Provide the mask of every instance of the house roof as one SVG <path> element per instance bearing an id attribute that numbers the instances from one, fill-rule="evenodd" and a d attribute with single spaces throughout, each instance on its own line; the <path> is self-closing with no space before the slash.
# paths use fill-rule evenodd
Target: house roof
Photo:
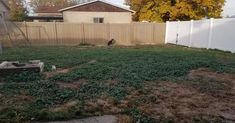
<path id="1" fill-rule="evenodd" d="M 110 2 L 108 2 L 104 0 L 93 0 L 95 1 L 88 2 L 81 4 L 76 5 L 64 8 L 59 10 L 61 12 L 73 9 L 81 7 L 92 4 L 99 2 L 110 5 L 114 7 L 118 8 L 125 11 L 132 12 L 134 13 L 135 11 L 132 10 L 125 7 L 114 4 Z"/>
<path id="2" fill-rule="evenodd" d="M 7 1 L 0 0 L 1 3 L 9 10 L 10 10 L 10 8 L 6 2 Z"/>
<path id="3" fill-rule="evenodd" d="M 63 17 L 61 16 L 27 16 L 26 19 L 31 20 L 37 19 L 38 20 L 63 20 Z"/>
<path id="4" fill-rule="evenodd" d="M 57 11 L 61 9 L 65 7 L 57 6 L 39 6 L 35 12 L 36 13 L 59 13 L 61 12 Z"/>

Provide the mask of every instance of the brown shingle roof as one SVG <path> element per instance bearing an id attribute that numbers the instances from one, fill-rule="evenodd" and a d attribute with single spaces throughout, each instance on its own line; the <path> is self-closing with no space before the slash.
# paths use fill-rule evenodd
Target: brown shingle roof
<path id="1" fill-rule="evenodd" d="M 37 10 L 36 9 L 35 13 L 59 13 L 61 12 L 57 11 L 61 9 L 65 7 L 57 6 L 39 6 Z"/>
<path id="2" fill-rule="evenodd" d="M 69 10 L 76 11 L 86 11 L 103 12 L 136 12 L 125 7 L 117 5 L 107 1 L 103 0 L 94 0 L 89 2 L 88 2 L 72 6 L 58 10 L 61 12 Z"/>

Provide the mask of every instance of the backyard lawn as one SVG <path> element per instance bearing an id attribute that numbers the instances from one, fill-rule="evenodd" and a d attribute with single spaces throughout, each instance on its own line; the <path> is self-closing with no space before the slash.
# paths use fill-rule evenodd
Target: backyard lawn
<path id="1" fill-rule="evenodd" d="M 0 123 L 22 123 L 32 121 L 55 121 L 76 119 L 93 116 L 107 115 L 114 115 L 118 117 L 120 123 L 218 123 L 235 122 L 235 54 L 228 53 L 214 50 L 194 49 L 169 45 L 162 46 L 152 46 L 118 47 L 109 48 L 101 47 L 55 47 L 33 48 L 23 48 L 5 49 L 2 55 L 0 55 L 0 62 L 6 60 L 20 61 L 25 62 L 29 60 L 40 60 L 45 63 L 45 72 L 41 75 L 26 72 L 19 75 L 13 75 L 0 79 Z M 52 65 L 57 67 L 56 71 L 51 70 Z"/>

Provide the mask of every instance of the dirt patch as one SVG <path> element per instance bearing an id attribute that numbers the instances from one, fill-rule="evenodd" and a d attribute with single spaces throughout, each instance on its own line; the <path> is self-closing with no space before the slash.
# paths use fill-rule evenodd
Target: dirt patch
<path id="1" fill-rule="evenodd" d="M 44 75 L 45 73 L 45 78 L 48 79 L 56 75 L 61 74 L 65 74 L 70 72 L 73 68 L 61 69 L 62 68 L 55 70 L 57 71 L 49 72 L 45 72 Z"/>
<path id="2" fill-rule="evenodd" d="M 123 112 L 123 109 L 119 107 L 117 106 L 119 105 L 115 105 L 115 103 L 113 99 L 111 98 L 102 98 L 104 99 L 99 99 L 98 98 L 97 103 L 99 107 L 103 107 L 102 108 L 104 112 L 104 113 L 108 113 L 117 114 Z"/>
<path id="3" fill-rule="evenodd" d="M 97 60 L 92 60 L 88 62 L 88 64 L 92 64 L 97 62 Z"/>
<path id="4" fill-rule="evenodd" d="M 146 90 L 151 90 L 147 94 L 139 90 L 135 90 L 131 91 L 131 94 L 121 101 L 115 102 L 110 98 L 101 98 L 95 102 L 88 106 L 89 107 L 95 106 L 101 108 L 105 113 L 110 114 L 121 114 L 124 110 L 132 107 L 136 107 L 142 111 L 147 115 L 157 120 L 163 118 L 170 119 L 175 122 L 192 122 L 196 119 L 201 119 L 208 120 L 216 122 L 217 119 L 231 122 L 235 122 L 235 85 L 234 81 L 235 81 L 234 75 L 222 73 L 217 73 L 210 71 L 206 69 L 200 69 L 191 71 L 188 76 L 189 80 L 197 80 L 203 83 L 209 81 L 209 84 L 205 86 L 215 86 L 210 84 L 211 83 L 215 82 L 220 82 L 225 87 L 217 91 L 203 91 L 195 86 L 190 86 L 184 82 L 180 83 L 170 82 L 162 81 L 164 82 L 147 82 L 145 87 L 147 87 Z M 127 117 L 119 117 L 119 120 L 124 122 L 126 119 L 129 122 L 133 122 Z M 112 85 L 117 82 L 109 80 L 108 83 Z M 199 77 L 201 79 L 194 79 Z M 112 110 L 116 108 L 118 110 Z"/>
<path id="5" fill-rule="evenodd" d="M 88 62 L 75 67 L 62 69 L 63 68 L 59 68 L 55 71 L 51 72 L 45 72 L 44 75 L 45 73 L 45 78 L 48 79 L 56 75 L 61 74 L 65 74 L 71 72 L 74 68 L 78 68 L 86 64 L 93 64 L 97 62 L 97 60 L 92 60 Z"/>
<path id="6" fill-rule="evenodd" d="M 213 72 L 206 69 L 200 69 L 191 71 L 188 75 L 188 81 L 198 81 L 198 83 L 208 83 L 202 86 L 216 86 L 212 83 L 219 83 L 219 85 L 223 85 L 223 88 L 215 90 L 203 91 L 197 86 L 192 86 L 189 84 L 185 84 L 185 82 L 179 83 L 163 81 L 161 82 L 147 82 L 143 90 L 148 90 L 148 92 L 137 90 L 129 91 L 132 93 L 123 100 L 116 100 L 111 97 L 100 97 L 99 99 L 89 100 L 85 100 L 84 111 L 89 114 L 93 115 L 110 114 L 117 115 L 120 123 L 130 123 L 134 120 L 129 116 L 119 114 L 125 114 L 125 110 L 132 108 L 137 108 L 144 112 L 143 114 L 157 120 L 164 118 L 172 120 L 173 122 L 182 123 L 190 123 L 194 120 L 202 119 L 207 120 L 214 122 L 218 119 L 230 122 L 235 122 L 235 76 L 231 74 L 219 73 Z M 72 83 L 59 83 L 60 87 L 78 89 L 83 84 L 87 82 L 84 80 L 80 80 Z M 60 107 L 71 107 L 69 103 L 53 109 L 53 111 L 65 110 L 65 109 Z M 107 80 L 107 84 L 112 85 L 118 84 L 116 80 Z M 73 105 L 76 103 L 70 103 Z"/>
<path id="7" fill-rule="evenodd" d="M 79 102 L 77 101 L 71 101 L 64 104 L 60 105 L 59 105 L 53 108 L 49 109 L 50 112 L 60 112 L 65 111 L 69 109 L 78 105 L 79 105 Z"/>
<path id="8" fill-rule="evenodd" d="M 57 85 L 58 83 L 60 87 L 63 88 L 77 89 L 79 89 L 82 85 L 87 83 L 88 82 L 84 79 L 80 79 L 79 81 L 72 82 L 72 83 L 58 82 Z"/>
<path id="9" fill-rule="evenodd" d="M 235 74 L 219 73 L 210 71 L 210 70 L 203 68 L 195 70 L 190 71 L 190 72 L 187 77 L 188 77 L 189 81 L 193 81 L 197 83 L 196 84 L 195 88 L 199 88 L 206 90 L 204 89 L 210 90 L 211 94 L 214 96 L 218 96 L 222 98 L 225 96 L 231 97 L 231 96 L 235 95 Z"/>
<path id="10" fill-rule="evenodd" d="M 133 121 L 131 117 L 127 115 L 119 115 L 117 116 L 118 122 L 116 123 L 133 123 Z"/>
<path id="11" fill-rule="evenodd" d="M 33 97 L 27 95 L 21 94 L 23 95 L 16 95 L 11 97 L 8 101 L 11 102 L 29 102 L 33 100 Z"/>
<path id="12" fill-rule="evenodd" d="M 20 95 L 16 97 L 17 101 L 32 101 L 33 99 L 33 97 L 26 95 Z"/>
<path id="13" fill-rule="evenodd" d="M 151 94 L 144 97 L 148 100 L 142 102 L 138 99 L 143 98 L 137 93 L 129 96 L 127 100 L 130 100 L 128 106 L 135 105 L 142 110 L 146 114 L 156 119 L 160 119 L 160 118 L 164 117 L 168 119 L 171 119 L 176 122 L 192 122 L 193 118 L 202 116 L 206 119 L 215 118 L 222 118 L 229 121 L 235 121 L 235 95 L 230 97 L 218 98 L 206 93 L 202 93 L 193 88 L 189 88 L 188 86 L 180 85 L 175 83 L 167 82 L 162 82 L 152 90 Z"/>
<path id="14" fill-rule="evenodd" d="M 109 86 L 114 85 L 118 84 L 118 81 L 114 80 L 107 80 L 107 85 L 111 85 Z"/>
<path id="15" fill-rule="evenodd" d="M 121 108 L 117 105 L 115 103 L 114 99 L 110 97 L 101 97 L 100 99 L 94 100 L 86 100 L 84 109 L 88 112 L 98 114 L 119 114 L 123 112 L 124 110 L 125 109 Z"/>
<path id="16" fill-rule="evenodd" d="M 138 104 L 138 107 L 151 117 L 158 119 L 161 117 L 165 117 L 169 119 L 173 119 L 173 121 L 178 122 L 191 122 L 196 117 L 204 118 L 206 119 L 221 118 L 226 121 L 235 122 L 235 76 L 230 74 L 212 72 L 206 69 L 200 69 L 196 70 L 192 70 L 188 76 L 190 79 L 194 79 L 198 77 L 202 78 L 201 82 L 209 80 L 222 82 L 225 87 L 224 89 L 220 90 L 215 93 L 201 91 L 193 86 L 184 85 L 171 82 L 162 82 L 158 84 L 151 86 L 153 87 L 149 97 L 153 96 L 157 99 L 147 104 L 145 103 L 147 102 Z M 137 97 L 140 97 L 138 93 L 134 93 L 128 100 L 137 100 Z"/>
<path id="17" fill-rule="evenodd" d="M 235 85 L 235 74 L 219 73 L 210 71 L 210 70 L 205 68 L 201 68 L 199 69 L 190 71 L 189 75 L 188 73 L 188 77 L 189 79 L 202 78 L 200 79 L 215 80 L 220 81 L 228 83 L 232 85 Z"/>

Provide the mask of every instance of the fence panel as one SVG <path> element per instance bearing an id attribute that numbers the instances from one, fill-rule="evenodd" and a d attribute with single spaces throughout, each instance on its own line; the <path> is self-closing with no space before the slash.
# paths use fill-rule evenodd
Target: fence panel
<path id="1" fill-rule="evenodd" d="M 55 27 L 54 23 L 45 22 L 39 23 L 30 22 L 25 25 L 27 25 L 26 29 L 27 27 L 27 34 L 26 34 L 28 38 L 32 45 L 33 46 L 53 46 L 57 44 L 56 39 L 55 31 Z"/>
<path id="2" fill-rule="evenodd" d="M 164 44 L 165 42 L 165 37 L 166 33 L 165 35 L 166 29 L 166 24 L 164 23 L 155 23 L 153 24 L 154 28 L 152 29 L 154 29 L 153 33 L 153 37 L 154 41 L 153 39 L 153 44 Z"/>
<path id="3" fill-rule="evenodd" d="M 166 34 L 167 32 L 166 36 L 167 34 L 166 41 L 167 43 L 176 44 L 177 42 L 177 35 L 179 28 L 179 23 L 177 22 L 169 22 L 167 26 L 167 30 Z"/>
<path id="4" fill-rule="evenodd" d="M 73 46 L 78 45 L 82 43 L 85 43 L 97 45 L 107 45 L 107 42 L 111 40 L 111 39 L 115 39 L 117 45 L 129 45 L 152 44 L 163 44 L 165 37 L 165 24 L 151 23 L 140 23 L 118 24 L 94 24 L 70 23 L 48 22 L 18 22 L 14 28 L 19 28 L 23 32 L 30 42 L 32 46 Z M 4 46 L 11 44 L 15 44 L 18 46 L 25 45 L 25 41 L 18 41 L 17 39 L 17 44 L 16 42 L 10 43 L 5 41 Z"/>
<path id="5" fill-rule="evenodd" d="M 212 40 L 210 46 L 213 49 L 219 49 L 227 51 L 231 51 L 235 53 L 235 19 L 218 19 L 214 20 L 213 25 L 212 35 Z"/>
<path id="6" fill-rule="evenodd" d="M 71 46 L 78 45 L 84 41 L 83 30 L 83 24 L 79 24 L 63 23 L 56 23 L 56 26 L 55 24 L 58 45 L 67 46 Z"/>
<path id="7" fill-rule="evenodd" d="M 190 45 L 190 29 L 191 25 L 190 27 L 191 23 L 186 21 L 184 22 L 180 22 L 179 24 L 180 28 L 178 28 L 178 35 L 176 41 L 177 39 L 177 42 L 179 45 L 188 46 Z"/>
<path id="8" fill-rule="evenodd" d="M 84 24 L 85 40 L 86 43 L 98 45 L 106 45 L 109 40 L 110 40 L 109 35 L 109 31 L 108 26 L 109 28 L 108 24 Z"/>
<path id="9" fill-rule="evenodd" d="M 131 41 L 135 44 L 141 45 L 142 44 L 153 44 L 154 40 L 153 42 L 154 38 L 154 24 L 150 23 L 133 23 L 132 25 L 133 37 L 133 41 Z"/>
<path id="10" fill-rule="evenodd" d="M 19 46 L 25 46 L 26 42 L 25 41 L 26 37 L 22 34 L 25 34 L 25 30 L 24 25 L 23 23 L 14 23 L 7 21 L 8 22 L 0 23 L 0 41 L 2 41 L 4 46 L 4 47 Z M 18 28 L 15 28 L 16 27 Z"/>
<path id="11" fill-rule="evenodd" d="M 195 21 L 193 24 L 192 42 L 192 47 L 201 48 L 207 48 L 208 44 L 209 36 L 210 25 L 210 21 L 208 20 L 204 20 L 200 21 Z"/>
<path id="12" fill-rule="evenodd" d="M 174 22 L 168 22 L 167 26 L 167 30 L 166 34 L 167 34 L 166 38 L 166 42 L 169 43 L 175 44 L 192 47 L 198 48 L 217 49 L 227 51 L 235 52 L 235 34 L 234 36 L 235 30 L 235 19 L 211 19 L 209 20 L 192 21 Z"/>
<path id="13" fill-rule="evenodd" d="M 117 45 L 132 45 L 131 40 L 132 40 L 131 37 L 133 31 L 132 31 L 130 27 L 131 27 L 130 24 L 112 24 L 108 25 L 110 26 L 110 34 L 109 38 L 110 37 L 109 39 L 115 39 L 117 41 Z"/>

